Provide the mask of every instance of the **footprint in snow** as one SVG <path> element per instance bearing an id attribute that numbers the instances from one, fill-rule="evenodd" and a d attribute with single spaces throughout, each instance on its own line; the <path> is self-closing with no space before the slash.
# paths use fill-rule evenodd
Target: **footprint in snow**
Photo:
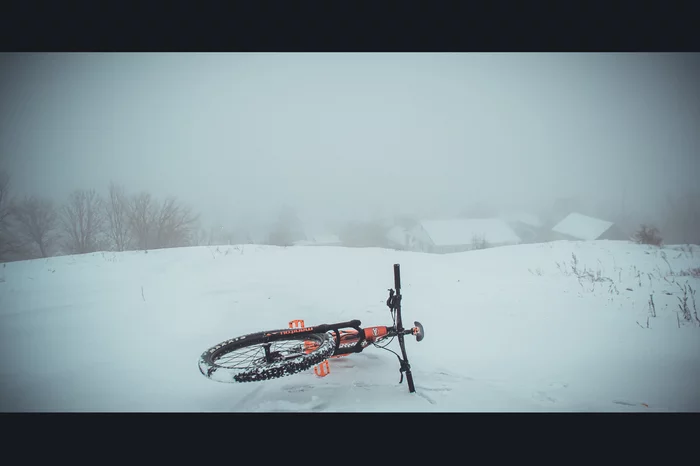
<path id="1" fill-rule="evenodd" d="M 438 403 L 433 399 L 425 394 L 419 391 L 416 391 L 416 394 L 420 397 L 424 399 L 430 403 L 430 404 L 435 405 Z"/>
<path id="2" fill-rule="evenodd" d="M 313 405 L 309 408 L 313 411 L 322 411 L 326 409 L 329 405 L 328 403 L 324 402 L 320 402 L 320 403 Z"/>
<path id="3" fill-rule="evenodd" d="M 448 392 L 452 390 L 452 388 L 446 386 L 438 387 L 417 386 L 416 387 L 416 388 L 424 391 L 441 392 Z"/>
<path id="4" fill-rule="evenodd" d="M 440 371 L 428 376 L 438 375 L 436 376 L 443 376 L 450 379 L 454 379 L 468 381 L 472 381 L 476 380 L 472 377 L 455 374 L 449 373 L 444 371 Z"/>
<path id="5" fill-rule="evenodd" d="M 613 403 L 616 404 L 625 406 L 636 407 L 640 407 L 649 408 L 649 406 L 647 403 L 639 402 L 635 402 L 623 400 L 613 400 Z"/>
<path id="6" fill-rule="evenodd" d="M 546 401 L 551 403 L 555 403 L 556 401 L 557 400 L 551 397 L 546 393 L 541 391 L 537 391 L 539 392 L 535 392 L 532 396 L 535 400 L 542 401 Z"/>
<path id="7" fill-rule="evenodd" d="M 371 390 L 372 387 L 377 385 L 368 384 L 363 382 L 354 382 L 353 381 L 352 386 L 356 388 L 361 388 L 367 390 Z"/>
<path id="8" fill-rule="evenodd" d="M 295 412 L 318 411 L 324 410 L 328 405 L 328 403 L 323 401 L 318 400 L 318 397 L 312 397 L 311 401 L 307 403 L 295 403 L 283 401 L 271 401 L 260 404 L 255 411 L 262 412 Z"/>
<path id="9" fill-rule="evenodd" d="M 313 389 L 315 387 L 312 385 L 287 385 L 282 387 L 282 389 L 287 391 L 288 392 L 302 392 Z"/>

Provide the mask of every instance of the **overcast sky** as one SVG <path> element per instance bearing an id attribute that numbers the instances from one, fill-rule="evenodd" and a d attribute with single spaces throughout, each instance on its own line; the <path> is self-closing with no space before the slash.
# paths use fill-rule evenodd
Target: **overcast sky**
<path id="1" fill-rule="evenodd" d="M 73 188 L 105 189 L 111 179 L 132 191 L 147 190 L 156 196 L 176 195 L 200 211 L 207 223 L 256 215 L 268 219 L 285 202 L 307 215 L 357 218 L 399 210 L 418 213 L 458 211 L 473 202 L 550 204 L 557 196 L 583 196 L 618 203 L 624 191 L 629 204 L 648 207 L 671 191 L 695 187 L 700 169 L 700 61 L 697 54 L 392 54 L 218 54 L 87 53 L 81 54 L 0 54 L 0 164 L 12 174 L 14 193 L 48 196 L 60 202 Z"/>

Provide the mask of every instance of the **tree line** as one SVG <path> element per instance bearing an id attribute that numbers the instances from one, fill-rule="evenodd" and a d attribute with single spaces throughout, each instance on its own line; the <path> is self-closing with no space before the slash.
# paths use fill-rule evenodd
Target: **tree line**
<path id="1" fill-rule="evenodd" d="M 194 213 L 191 208 L 174 196 L 158 199 L 146 191 L 128 194 L 123 187 L 111 182 L 104 198 L 94 189 L 80 189 L 73 191 L 63 203 L 59 204 L 50 199 L 38 196 L 12 197 L 11 192 L 11 179 L 7 171 L 0 171 L 0 262 L 40 258 L 68 254 L 81 254 L 107 250 L 116 251 L 143 250 L 190 246 L 199 244 L 199 215 Z"/>

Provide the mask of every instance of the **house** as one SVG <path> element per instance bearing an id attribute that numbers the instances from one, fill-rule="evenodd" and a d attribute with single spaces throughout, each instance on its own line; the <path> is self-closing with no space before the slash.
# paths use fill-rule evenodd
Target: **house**
<path id="1" fill-rule="evenodd" d="M 415 225 L 411 227 L 400 225 L 396 225 L 387 230 L 386 237 L 387 245 L 392 249 L 412 251 L 420 252 L 425 250 L 426 242 L 419 225 Z"/>
<path id="2" fill-rule="evenodd" d="M 545 234 L 546 230 L 542 221 L 537 215 L 526 212 L 509 212 L 501 216 L 509 225 L 522 241 L 522 243 L 533 243 L 545 241 L 547 239 Z"/>
<path id="3" fill-rule="evenodd" d="M 581 240 L 585 241 L 600 240 L 629 240 L 629 238 L 617 225 L 612 222 L 591 217 L 579 213 L 573 212 L 568 215 L 553 227 L 550 234 L 550 240 Z"/>
<path id="4" fill-rule="evenodd" d="M 402 250 L 409 250 L 409 246 L 411 242 L 411 237 L 410 233 L 407 228 L 399 225 L 395 225 L 388 230 L 386 234 L 386 239 L 388 244 L 390 248 Z"/>
<path id="5" fill-rule="evenodd" d="M 331 234 L 325 233 L 323 234 L 306 234 L 306 239 L 302 240 L 295 241 L 293 244 L 296 246 L 342 246 L 342 242 L 338 236 Z"/>
<path id="6" fill-rule="evenodd" d="M 299 238 L 291 244 L 298 246 L 343 246 L 340 236 L 334 233 L 332 228 L 324 222 L 307 220 L 301 229 L 300 238 Z"/>
<path id="7" fill-rule="evenodd" d="M 552 206 L 544 212 L 543 211 L 541 217 L 544 228 L 549 232 L 551 231 L 553 227 L 566 218 L 566 216 L 573 212 L 580 212 L 583 206 L 581 202 L 578 198 L 570 197 L 563 197 L 555 200 Z"/>
<path id="8" fill-rule="evenodd" d="M 420 222 L 419 227 L 412 233 L 424 251 L 435 253 L 452 253 L 497 246 L 514 245 L 522 242 L 520 238 L 505 220 L 498 218 L 484 218 L 478 219 L 427 220 Z"/>

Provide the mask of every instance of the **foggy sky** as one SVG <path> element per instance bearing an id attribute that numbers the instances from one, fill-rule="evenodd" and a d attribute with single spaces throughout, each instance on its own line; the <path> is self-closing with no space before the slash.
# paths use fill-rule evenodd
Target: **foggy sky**
<path id="1" fill-rule="evenodd" d="M 559 196 L 584 196 L 598 201 L 619 203 L 623 193 L 630 208 L 643 211 L 657 209 L 667 193 L 695 187 L 700 168 L 700 97 L 697 84 L 700 66 L 697 54 L 350 54 L 275 54 L 86 53 L 82 54 L 0 54 L 0 164 L 12 174 L 14 193 L 48 196 L 59 202 L 75 188 L 94 188 L 104 192 L 111 179 L 132 191 L 147 190 L 157 197 L 176 195 L 202 213 L 204 222 L 229 222 L 234 218 L 271 218 L 284 203 L 296 208 L 306 216 L 364 218 L 400 211 L 409 213 L 458 212 L 471 203 L 548 205 Z"/>

